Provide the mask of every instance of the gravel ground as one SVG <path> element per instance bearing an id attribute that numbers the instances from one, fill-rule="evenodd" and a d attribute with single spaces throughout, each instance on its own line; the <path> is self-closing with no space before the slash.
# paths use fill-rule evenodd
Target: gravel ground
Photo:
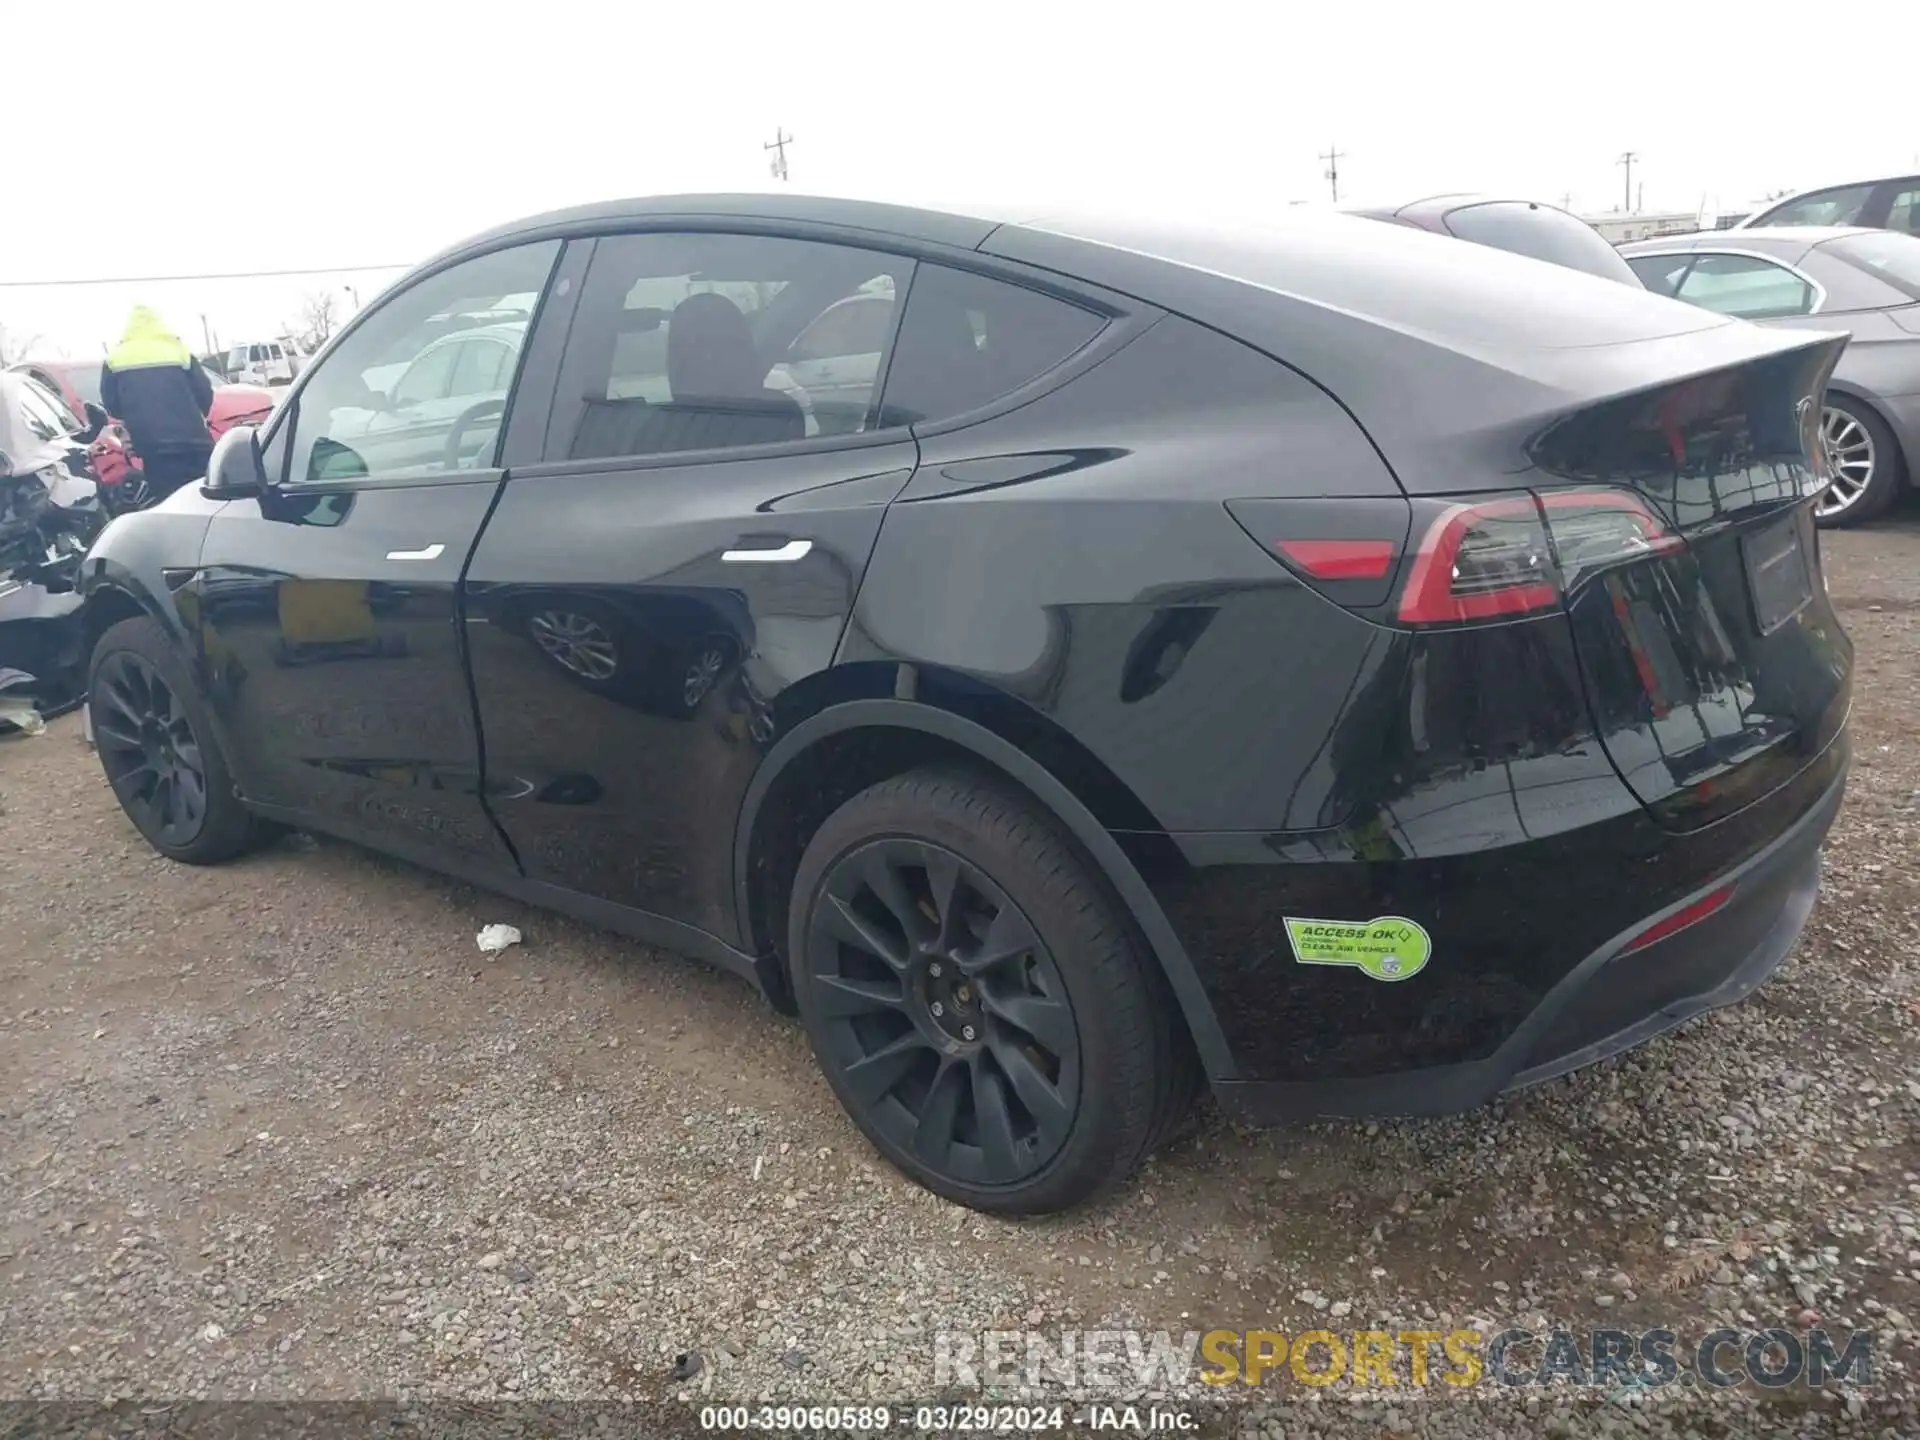
<path id="1" fill-rule="evenodd" d="M 117 812 L 72 719 L 0 748 L 0 1260 L 0 1398 L 623 1399 L 662 1407 L 644 1434 L 691 1429 L 695 1404 L 724 1400 L 896 1401 L 934 1395 L 932 1331 L 1252 1328 L 1664 1326 L 1694 1338 L 1717 1326 L 1881 1330 L 1873 1390 L 1567 1395 L 1502 1389 L 1404 1391 L 1401 1402 L 1292 1385 L 1206 1423 L 1207 1434 L 1920 1434 L 1913 1331 L 1920 1318 L 1920 864 L 1920 525 L 1911 513 L 1872 530 L 1827 537 L 1833 592 L 1858 646 L 1855 777 L 1831 845 L 1826 890 L 1798 953 L 1748 1004 L 1704 1018 L 1622 1059 L 1459 1119 L 1239 1132 L 1212 1115 L 1103 1207 L 1046 1223 L 993 1222 L 927 1197 L 876 1160 L 838 1112 L 797 1031 L 726 976 L 355 850 L 298 838 L 221 871 L 156 861 Z M 489 960 L 473 939 L 492 920 L 520 925 L 528 943 Z"/>

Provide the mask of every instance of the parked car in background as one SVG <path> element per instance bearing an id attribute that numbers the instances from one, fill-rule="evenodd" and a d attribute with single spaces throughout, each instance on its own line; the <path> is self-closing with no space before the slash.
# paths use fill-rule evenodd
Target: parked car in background
<path id="1" fill-rule="evenodd" d="M 1831 483 L 1815 507 L 1820 524 L 1832 527 L 1864 522 L 1884 512 L 1911 481 L 1920 455 L 1920 238 L 1880 229 L 1782 226 L 1661 238 L 1621 247 L 1627 262 L 1650 290 L 1726 315 L 1784 329 L 1848 332 L 1852 338 L 1829 381 L 1821 422 L 1832 469 Z"/>
<path id="2" fill-rule="evenodd" d="M 1740 230 L 1790 226 L 1856 226 L 1887 229 L 1920 236 L 1920 174 L 1864 181 L 1800 192 L 1745 218 L 1733 228 Z"/>
<path id="3" fill-rule="evenodd" d="M 236 383 L 271 386 L 288 385 L 298 374 L 306 358 L 289 339 L 234 345 L 226 354 L 225 373 Z"/>
<path id="4" fill-rule="evenodd" d="M 91 476 L 102 488 L 102 500 L 112 513 L 141 508 L 147 501 L 143 470 L 125 429 L 101 407 L 99 362 L 29 361 L 10 367 L 17 373 L 29 376 L 54 393 L 73 416 L 79 417 L 81 430 L 91 447 Z M 216 440 L 236 424 L 262 424 L 283 391 L 255 385 L 231 384 L 209 371 L 213 394 L 207 420 L 210 435 Z"/>
<path id="5" fill-rule="evenodd" d="M 97 757 L 127 817 L 161 855 L 195 864 L 237 857 L 278 823 L 321 829 L 720 964 L 799 1016 L 831 1088 L 875 1148 L 914 1180 L 961 1204 L 1015 1214 L 1066 1208 L 1120 1182 L 1177 1123 L 1203 1074 L 1243 1118 L 1451 1111 L 1598 1060 L 1759 986 L 1793 946 L 1817 894 L 1822 840 L 1843 797 L 1852 648 L 1828 600 L 1810 513 L 1822 459 L 1814 406 L 1844 338 L 1773 332 L 1480 247 L 1334 215 L 1239 231 L 1180 216 L 1024 220 L 782 195 L 679 197 L 591 206 L 505 226 L 447 251 L 391 287 L 333 340 L 264 429 L 228 432 L 208 479 L 108 528 L 85 567 Z M 405 447 L 364 443 L 369 368 L 441 360 L 450 306 L 517 290 L 542 295 L 510 370 Z M 815 430 L 769 376 L 874 343 L 872 317 L 834 308 L 885 281 L 897 304 L 866 394 Z"/>
<path id="6" fill-rule="evenodd" d="M 1346 213 L 1421 229 L 1520 254 L 1626 284 L 1638 283 L 1613 246 L 1587 223 L 1566 210 L 1539 202 L 1468 193 L 1437 195 L 1398 206 L 1354 208 Z"/>
<path id="7" fill-rule="evenodd" d="M 484 466 L 492 450 L 526 330 L 525 321 L 455 330 L 428 344 L 390 380 L 390 388 L 368 388 L 333 411 L 330 457 L 353 473 L 398 473 L 410 470 Z"/>
<path id="8" fill-rule="evenodd" d="M 80 559 L 107 519 L 89 468 L 84 421 L 58 394 L 27 373 L 0 371 L 0 681 L 0 697 L 11 704 L 26 696 L 40 715 L 52 714 L 77 702 L 83 693 L 89 646 L 77 586 Z"/>

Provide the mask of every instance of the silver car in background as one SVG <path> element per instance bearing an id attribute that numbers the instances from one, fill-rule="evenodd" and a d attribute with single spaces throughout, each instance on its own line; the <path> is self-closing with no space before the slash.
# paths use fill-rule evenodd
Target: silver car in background
<path id="1" fill-rule="evenodd" d="M 1852 337 L 1830 381 L 1821 424 L 1833 471 L 1832 483 L 1815 508 L 1819 524 L 1832 527 L 1863 523 L 1884 512 L 1913 480 L 1920 465 L 1920 238 L 1891 231 L 1848 227 L 1768 227 L 1664 237 L 1622 245 L 1620 251 L 1647 289 L 1723 314 L 1777 327 L 1849 332 Z"/>

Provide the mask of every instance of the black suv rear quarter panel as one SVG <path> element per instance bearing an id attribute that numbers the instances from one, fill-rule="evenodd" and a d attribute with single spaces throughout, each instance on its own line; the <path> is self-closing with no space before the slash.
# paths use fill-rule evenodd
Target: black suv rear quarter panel
<path id="1" fill-rule="evenodd" d="M 1323 600 L 1253 542 L 1226 512 L 1225 500 L 1253 496 L 1398 496 L 1393 478 L 1355 423 L 1310 382 L 1229 338 L 1169 317 L 1068 385 L 997 419 L 923 439 L 920 471 L 888 513 L 841 656 L 847 660 L 903 660 L 947 670 L 1026 705 L 1062 726 L 1128 786 L 1159 830 L 1271 829 L 1282 817 L 1319 825 L 1331 803 L 1323 745 L 1350 697 L 1394 657 L 1396 636 Z"/>

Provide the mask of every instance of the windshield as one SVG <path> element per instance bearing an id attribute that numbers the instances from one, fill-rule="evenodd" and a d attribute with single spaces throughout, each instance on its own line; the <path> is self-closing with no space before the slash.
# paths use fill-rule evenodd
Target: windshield
<path id="1" fill-rule="evenodd" d="M 1448 230 L 1458 238 L 1528 256 L 1639 288 L 1640 280 L 1610 244 L 1591 227 L 1571 214 L 1551 207 L 1522 202 L 1488 202 L 1450 211 L 1444 219 Z"/>
<path id="2" fill-rule="evenodd" d="M 1829 242 L 1822 249 L 1859 269 L 1865 270 L 1913 299 L 1920 300 L 1920 238 L 1888 231 L 1850 236 Z"/>

